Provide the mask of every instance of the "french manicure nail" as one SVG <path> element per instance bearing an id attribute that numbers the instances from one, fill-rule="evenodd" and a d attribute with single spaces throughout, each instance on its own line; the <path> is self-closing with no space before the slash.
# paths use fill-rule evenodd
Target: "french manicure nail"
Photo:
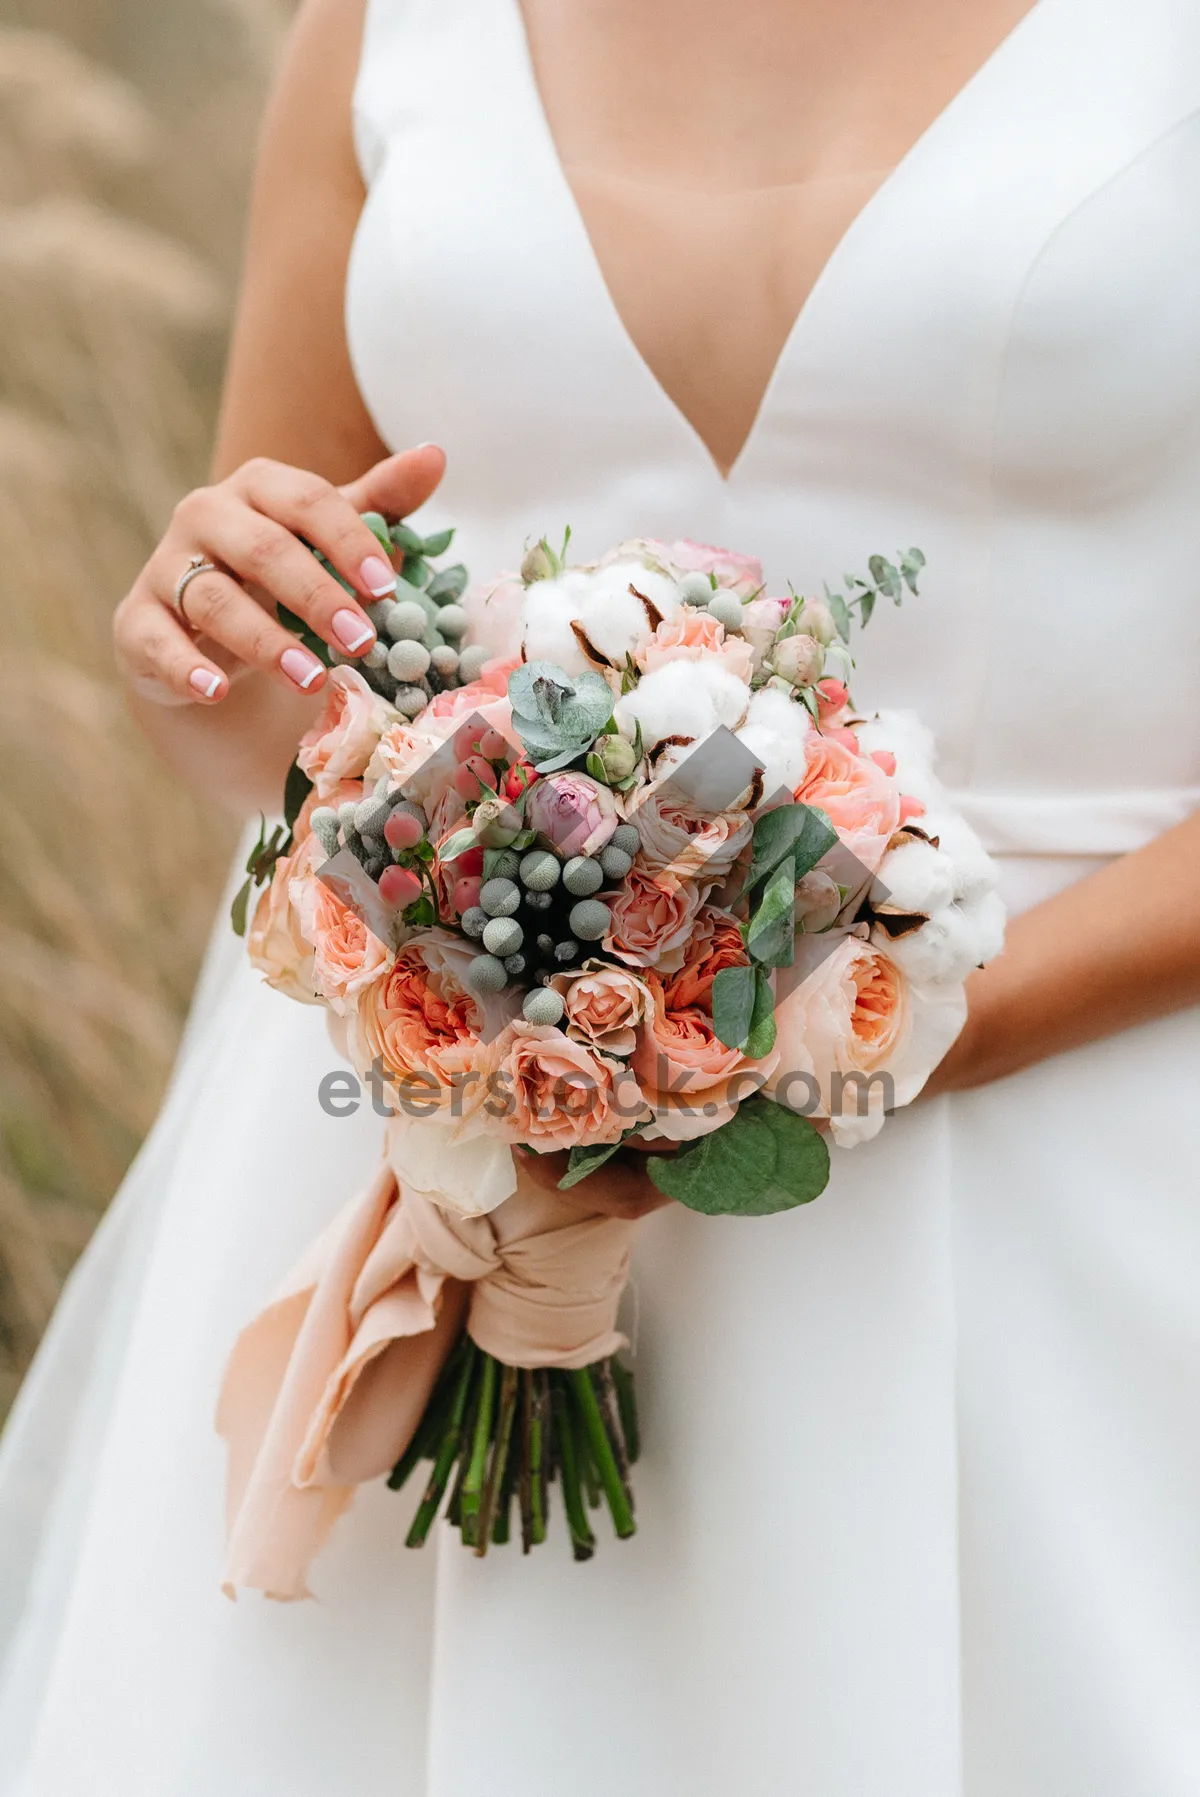
<path id="1" fill-rule="evenodd" d="M 284 673 L 303 691 L 307 691 L 312 684 L 322 673 L 322 663 L 302 649 L 293 647 L 286 650 L 281 657 L 280 665 Z"/>
<path id="2" fill-rule="evenodd" d="M 367 591 L 377 598 L 392 593 L 395 588 L 396 576 L 394 570 L 381 556 L 370 556 L 362 564 L 360 570 L 360 579 Z"/>
<path id="3" fill-rule="evenodd" d="M 350 653 L 356 651 L 373 641 L 376 633 L 372 627 L 364 621 L 360 614 L 345 608 L 335 613 L 332 619 L 332 629 L 343 649 Z"/>
<path id="4" fill-rule="evenodd" d="M 192 671 L 189 677 L 189 685 L 205 699 L 212 699 L 220 689 L 222 676 L 202 667 L 198 667 Z"/>

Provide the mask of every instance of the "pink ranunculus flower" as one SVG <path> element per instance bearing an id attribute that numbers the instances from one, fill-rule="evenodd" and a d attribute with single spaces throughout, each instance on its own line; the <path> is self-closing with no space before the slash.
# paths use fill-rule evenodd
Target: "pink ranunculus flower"
<path id="1" fill-rule="evenodd" d="M 584 774 L 569 769 L 543 776 L 529 789 L 525 802 L 525 821 L 548 845 L 565 858 L 596 854 L 609 840 L 620 821 L 614 796 L 610 789 Z"/>
<path id="2" fill-rule="evenodd" d="M 299 913 L 291 898 L 296 881 L 312 875 L 326 857 L 318 842 L 309 833 L 298 842 L 289 855 L 276 861 L 271 878 L 258 899 L 247 935 L 247 947 L 251 963 L 271 987 L 300 1002 L 317 1005 L 322 1002 L 314 983 L 314 949 L 301 930 Z"/>
<path id="3" fill-rule="evenodd" d="M 754 669 L 754 655 L 750 644 L 735 634 L 727 634 L 723 626 L 706 611 L 693 607 L 685 607 L 659 624 L 654 633 L 636 652 L 635 659 L 643 673 L 649 673 L 673 660 L 697 661 L 705 659 L 719 660 L 727 671 L 748 684 Z"/>
<path id="4" fill-rule="evenodd" d="M 590 958 L 580 968 L 554 975 L 549 984 L 562 996 L 566 1007 L 561 1027 L 574 1040 L 581 1041 L 603 1054 L 625 1056 L 632 1053 L 637 1037 L 637 1027 L 648 1019 L 653 1003 L 646 983 L 624 969 Z"/>
<path id="5" fill-rule="evenodd" d="M 773 1074 L 778 1060 L 777 1050 L 756 1061 L 722 1043 L 715 1034 L 709 1012 L 698 1007 L 668 1010 L 662 981 L 653 973 L 646 976 L 654 998 L 653 1016 L 641 1031 L 631 1064 L 654 1113 L 654 1124 L 645 1132 L 646 1138 L 686 1141 L 709 1133 L 730 1120 L 741 1102 L 755 1094 Z"/>
<path id="6" fill-rule="evenodd" d="M 869 756 L 858 754 L 842 742 L 815 730 L 806 739 L 807 764 L 805 774 L 793 793 L 796 800 L 823 810 L 846 847 L 869 871 L 876 871 L 901 820 L 900 790 Z"/>
<path id="7" fill-rule="evenodd" d="M 501 1137 L 543 1151 L 568 1150 L 574 1146 L 612 1143 L 650 1114 L 637 1082 L 621 1061 L 599 1053 L 556 1027 L 536 1026 L 519 1019 L 508 1026 L 488 1053 L 489 1112 Z"/>
<path id="8" fill-rule="evenodd" d="M 637 827 L 641 840 L 638 864 L 668 878 L 709 883 L 725 878 L 752 838 L 753 821 L 744 811 L 705 813 L 690 805 L 679 787 L 669 779 L 664 784 L 627 807 L 631 822 Z"/>
<path id="9" fill-rule="evenodd" d="M 375 887 L 356 862 L 345 876 L 330 874 L 318 878 L 315 870 L 326 858 L 311 836 L 305 844 L 312 865 L 300 865 L 289 884 L 289 898 L 299 920 L 300 935 L 314 950 L 312 978 L 315 990 L 334 1011 L 344 1014 L 363 990 L 384 973 L 393 960 L 392 923 Z"/>
<path id="10" fill-rule="evenodd" d="M 684 965 L 686 946 L 696 923 L 697 914 L 708 895 L 708 886 L 655 871 L 636 861 L 611 904 L 610 927 L 604 939 L 604 948 L 627 965 L 669 973 L 678 971 Z"/>
<path id="11" fill-rule="evenodd" d="M 393 712 L 356 669 L 339 665 L 329 669 L 323 712 L 302 738 L 297 755 L 299 765 L 312 781 L 322 799 L 341 779 L 362 777 Z"/>
<path id="12" fill-rule="evenodd" d="M 778 1061 L 766 1089 L 767 1096 L 811 1116 L 830 1118 L 834 1140 L 848 1144 L 872 1136 L 882 1127 L 885 1107 L 898 1097 L 880 1075 L 901 1060 L 911 1028 L 910 986 L 898 967 L 877 946 L 849 935 L 830 953 L 818 938 L 799 939 L 796 966 L 779 975 L 776 1011 Z"/>

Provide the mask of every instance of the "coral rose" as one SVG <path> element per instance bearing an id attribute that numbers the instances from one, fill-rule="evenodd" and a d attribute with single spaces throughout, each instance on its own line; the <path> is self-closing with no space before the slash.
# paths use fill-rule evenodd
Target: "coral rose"
<path id="1" fill-rule="evenodd" d="M 737 921 L 725 910 L 706 904 L 698 913 L 693 933 L 687 946 L 685 965 L 664 984 L 664 999 L 668 1011 L 698 1008 L 710 1013 L 712 982 L 718 972 L 728 967 L 748 964 L 749 958 Z"/>
<path id="2" fill-rule="evenodd" d="M 576 1146 L 614 1143 L 649 1114 L 636 1079 L 619 1060 L 600 1054 L 556 1028 L 516 1021 L 501 1035 L 489 1057 L 489 1099 L 486 1108 L 495 1120 L 497 1131 L 510 1141 L 527 1144 L 540 1152 L 571 1149 Z"/>
<path id="3" fill-rule="evenodd" d="M 326 857 L 311 833 L 302 839 L 289 855 L 276 861 L 270 881 L 260 894 L 246 938 L 250 962 L 263 976 L 267 983 L 287 996 L 304 1003 L 320 1003 L 313 977 L 314 950 L 301 932 L 299 912 L 292 902 L 292 891 L 299 875 L 311 875 Z"/>
<path id="4" fill-rule="evenodd" d="M 392 924 L 376 887 L 353 858 L 344 853 L 339 863 L 346 871 L 317 876 L 313 868 L 302 865 L 289 884 L 290 901 L 298 917 L 301 936 L 314 950 L 312 978 L 316 992 L 336 1011 L 344 1013 L 358 994 L 386 971 L 392 960 Z M 326 858 L 314 838 L 308 837 L 304 847 L 314 865 L 323 865 Z"/>
<path id="5" fill-rule="evenodd" d="M 668 1010 L 662 981 L 652 973 L 646 977 L 655 1002 L 652 1018 L 642 1029 L 631 1063 L 654 1114 L 654 1123 L 644 1134 L 648 1140 L 661 1138 L 679 1142 L 706 1135 L 730 1120 L 739 1104 L 759 1090 L 774 1071 L 779 1057 L 776 1049 L 758 1061 L 724 1045 L 715 1034 L 710 1015 L 696 1006 Z"/>
<path id="6" fill-rule="evenodd" d="M 900 1056 L 911 1028 L 910 985 L 900 970 L 882 950 L 856 937 L 844 937 L 831 954 L 819 938 L 799 939 L 796 966 L 777 977 L 782 992 L 776 1003 L 778 1065 L 766 1090 L 769 1097 L 807 1114 L 830 1118 L 834 1140 L 847 1145 L 875 1134 L 883 1124 L 885 1109 L 898 1100 L 893 1080 L 881 1077 Z"/>
<path id="7" fill-rule="evenodd" d="M 819 732 L 811 732 L 806 739 L 806 771 L 794 793 L 796 800 L 823 810 L 846 847 L 871 872 L 876 871 L 901 820 L 900 792 L 874 760 Z"/>
<path id="8" fill-rule="evenodd" d="M 362 776 L 393 713 L 384 700 L 369 687 L 360 672 L 348 666 L 335 666 L 329 670 L 322 713 L 302 738 L 296 758 L 302 770 L 309 776 L 322 799 L 342 779 Z"/>
<path id="9" fill-rule="evenodd" d="M 709 887 L 646 868 L 636 861 L 610 906 L 610 927 L 604 939 L 604 948 L 626 964 L 637 967 L 655 967 L 664 972 L 677 972 L 684 964 L 686 944 L 694 927 L 697 914 L 708 895 Z"/>
<path id="10" fill-rule="evenodd" d="M 653 634 L 636 652 L 635 661 L 643 672 L 651 672 L 673 660 L 698 661 L 705 657 L 719 660 L 729 672 L 748 684 L 754 669 L 754 654 L 751 645 L 740 636 L 727 634 L 721 623 L 705 611 L 692 607 L 685 607 L 671 617 L 663 619 Z"/>
<path id="11" fill-rule="evenodd" d="M 637 1027 L 650 1015 L 651 1001 L 649 990 L 643 982 L 625 970 L 595 959 L 588 959 L 579 969 L 554 975 L 549 984 L 563 997 L 566 1009 L 562 1027 L 572 1038 L 606 1054 L 625 1056 L 634 1050 Z"/>
<path id="12" fill-rule="evenodd" d="M 377 1060 L 386 1074 L 411 1090 L 411 1096 L 425 1106 L 445 1108 L 465 1085 L 462 1076 L 479 1062 L 482 1042 L 491 1027 L 500 1028 L 502 1013 L 491 1011 L 466 985 L 467 969 L 476 952 L 474 946 L 449 932 L 436 928 L 423 931 L 401 947 L 386 975 L 361 993 L 350 1020 L 347 1041 L 351 1061 L 365 1078 Z"/>

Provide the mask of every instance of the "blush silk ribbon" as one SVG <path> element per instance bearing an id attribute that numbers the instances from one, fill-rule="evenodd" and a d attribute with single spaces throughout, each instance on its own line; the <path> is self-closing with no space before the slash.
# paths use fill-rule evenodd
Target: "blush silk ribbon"
<path id="1" fill-rule="evenodd" d="M 347 1206 L 295 1267 L 272 1303 L 241 1332 L 225 1371 L 216 1424 L 228 1447 L 226 1594 L 248 1587 L 284 1601 L 310 1597 L 307 1569 L 360 1483 L 389 1471 L 411 1440 L 442 1366 L 464 1323 L 477 1346 L 509 1366 L 580 1368 L 614 1353 L 625 1341 L 615 1328 L 619 1300 L 628 1278 L 633 1223 L 579 1209 L 523 1179 L 500 1207 L 483 1216 L 459 1216 L 403 1182 L 385 1159 L 366 1191 Z"/>

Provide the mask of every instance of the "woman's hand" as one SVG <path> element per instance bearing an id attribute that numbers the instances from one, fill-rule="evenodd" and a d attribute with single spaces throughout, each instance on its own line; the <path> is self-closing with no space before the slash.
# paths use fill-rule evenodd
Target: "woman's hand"
<path id="1" fill-rule="evenodd" d="M 634 1151 L 631 1145 L 621 1149 L 596 1171 L 565 1191 L 558 1191 L 558 1182 L 566 1172 L 569 1158 L 565 1151 L 541 1154 L 522 1147 L 515 1151 L 519 1158 L 519 1171 L 543 1189 L 554 1192 L 565 1203 L 585 1213 L 602 1213 L 625 1220 L 637 1220 L 672 1201 L 652 1185 L 643 1163 L 646 1153 L 672 1152 L 672 1144 L 662 1143 Z"/>
<path id="2" fill-rule="evenodd" d="M 161 705 L 219 706 L 239 677 L 254 669 L 291 691 L 317 693 L 325 680 L 324 666 L 273 616 L 276 605 L 286 606 L 332 647 L 349 656 L 364 656 L 377 637 L 363 606 L 392 591 L 395 574 L 376 537 L 361 520 L 359 510 L 376 509 L 393 519 L 417 508 L 437 486 L 445 464 L 440 449 L 426 446 L 384 459 L 359 480 L 339 488 L 315 474 L 261 457 L 247 462 L 222 481 L 188 494 L 177 507 L 167 532 L 115 614 L 115 659 L 136 695 Z M 217 564 L 189 580 L 178 609 L 174 601 L 175 587 L 194 557 Z M 356 592 L 353 597 L 322 567 L 307 545 L 320 550 Z"/>

